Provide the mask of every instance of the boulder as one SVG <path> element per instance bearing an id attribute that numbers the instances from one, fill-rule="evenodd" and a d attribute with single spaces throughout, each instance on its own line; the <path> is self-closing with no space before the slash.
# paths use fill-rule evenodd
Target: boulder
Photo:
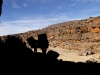
<path id="1" fill-rule="evenodd" d="M 90 55 L 95 54 L 91 51 L 87 51 L 88 55 Z"/>
<path id="2" fill-rule="evenodd" d="M 88 54 L 88 52 L 86 51 L 81 51 L 77 54 L 80 56 L 87 56 Z"/>

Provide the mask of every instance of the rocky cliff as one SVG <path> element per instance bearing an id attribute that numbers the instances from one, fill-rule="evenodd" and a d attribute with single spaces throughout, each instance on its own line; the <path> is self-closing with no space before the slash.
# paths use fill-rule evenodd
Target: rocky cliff
<path id="1" fill-rule="evenodd" d="M 38 37 L 36 37 L 40 34 L 46 33 L 47 35 L 47 36 L 49 43 L 49 47 L 58 47 L 67 49 L 72 50 L 70 49 L 79 50 L 92 50 L 96 52 L 99 52 L 100 38 L 100 16 L 96 16 L 98 17 L 90 17 L 87 19 L 79 20 L 69 21 L 65 22 L 52 25 L 49 26 L 45 28 L 38 30 L 29 31 L 24 33 L 16 34 L 12 35 L 2 36 L 0 37 L 0 41 L 4 41 L 2 40 L 6 41 L 7 36 L 12 36 L 21 37 L 23 42 L 26 42 L 27 43 L 26 39 L 32 36 L 33 37 L 37 40 L 38 40 Z M 27 45 L 28 47 L 28 44 Z"/>

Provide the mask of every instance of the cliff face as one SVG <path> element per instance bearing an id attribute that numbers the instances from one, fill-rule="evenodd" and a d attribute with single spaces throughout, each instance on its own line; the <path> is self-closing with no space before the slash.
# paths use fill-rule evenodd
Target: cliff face
<path id="1" fill-rule="evenodd" d="M 98 17 L 91 17 L 87 19 L 79 20 L 70 21 L 56 24 L 52 25 L 49 26 L 40 30 L 31 31 L 23 33 L 18 34 L 14 34 L 14 36 L 16 36 L 21 37 L 23 41 L 27 43 L 26 39 L 31 36 L 35 38 L 37 41 L 38 39 L 38 37 L 36 37 L 40 34 L 46 33 L 47 35 L 47 36 L 49 43 L 49 47 L 58 47 L 70 49 L 79 50 L 83 49 L 83 48 L 87 50 L 95 49 L 95 50 L 99 51 L 98 48 L 99 50 L 100 34 L 100 16 L 96 16 Z M 5 40 L 6 40 L 7 36 L 1 36 L 0 39 Z"/>

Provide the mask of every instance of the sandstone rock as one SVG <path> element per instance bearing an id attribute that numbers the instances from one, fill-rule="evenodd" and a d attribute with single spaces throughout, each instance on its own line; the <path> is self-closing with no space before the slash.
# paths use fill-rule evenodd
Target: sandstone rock
<path id="1" fill-rule="evenodd" d="M 91 58 L 90 59 L 85 62 L 97 62 L 95 59 Z"/>
<path id="2" fill-rule="evenodd" d="M 88 52 L 86 51 L 81 51 L 77 54 L 80 56 L 87 56 L 88 54 Z"/>
<path id="3" fill-rule="evenodd" d="M 87 51 L 88 55 L 90 55 L 95 54 L 91 51 Z"/>

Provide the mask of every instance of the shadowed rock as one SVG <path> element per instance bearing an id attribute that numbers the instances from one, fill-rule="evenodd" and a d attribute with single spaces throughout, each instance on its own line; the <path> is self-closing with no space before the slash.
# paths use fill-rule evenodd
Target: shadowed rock
<path id="1" fill-rule="evenodd" d="M 37 47 L 42 49 L 43 54 L 46 54 L 46 51 L 48 47 L 49 43 L 47 37 L 47 35 L 45 34 L 42 34 L 38 35 Z"/>
<path id="2" fill-rule="evenodd" d="M 0 17 L 2 13 L 2 8 L 3 0 L 0 0 Z"/>
<path id="3" fill-rule="evenodd" d="M 34 53 L 37 53 L 37 42 L 33 37 L 29 37 L 27 40 L 29 44 L 31 47 L 32 48 L 34 48 Z"/>

